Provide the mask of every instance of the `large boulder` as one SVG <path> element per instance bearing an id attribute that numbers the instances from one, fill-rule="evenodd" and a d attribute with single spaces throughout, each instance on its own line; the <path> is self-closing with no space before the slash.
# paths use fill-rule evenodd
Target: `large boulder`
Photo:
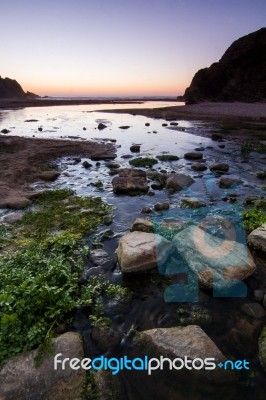
<path id="1" fill-rule="evenodd" d="M 203 360 L 206 358 L 212 358 L 216 364 L 225 361 L 225 357 L 216 345 L 198 325 L 189 325 L 185 327 L 157 328 L 144 331 L 137 334 L 135 340 L 137 345 L 147 354 L 160 358 L 161 356 L 169 358 L 170 360 L 179 359 L 184 360 L 186 359 L 190 361 L 199 358 Z M 216 368 L 212 370 L 206 370 L 205 368 L 197 369 L 190 369 L 183 368 L 176 371 L 180 378 L 196 378 L 214 382 L 221 382 L 232 379 L 232 371 L 225 371 L 219 368 Z M 175 365 L 180 366 L 183 361 L 178 361 Z M 164 369 L 168 366 L 166 361 Z M 199 366 L 199 361 L 194 365 Z"/>
<path id="2" fill-rule="evenodd" d="M 188 267 L 197 277 L 199 284 L 202 288 L 219 290 L 221 295 L 229 296 L 234 295 L 234 288 L 241 287 L 241 281 L 252 275 L 256 268 L 254 261 L 246 245 L 235 241 L 231 229 L 225 235 L 225 240 L 221 239 L 210 234 L 204 230 L 196 226 L 189 226 L 177 234 L 173 240 L 173 244 L 186 262 Z"/>
<path id="3" fill-rule="evenodd" d="M 193 78 L 190 87 L 185 90 L 185 99 L 187 103 L 193 103 L 201 101 L 242 101 L 247 102 L 262 101 L 266 101 L 266 82 L 265 78 L 266 62 L 266 27 L 240 38 L 234 42 L 226 51 L 219 62 L 212 64 L 209 68 L 205 68 L 198 71 Z"/>
<path id="4" fill-rule="evenodd" d="M 114 193 L 119 194 L 128 194 L 132 195 L 140 193 L 146 193 L 149 188 L 147 183 L 145 171 L 138 169 L 120 169 L 118 175 L 114 177 L 112 181 L 113 189 Z"/>
<path id="5" fill-rule="evenodd" d="M 167 240 L 160 236 L 155 234 L 135 231 L 127 234 L 120 239 L 117 251 L 116 250 L 119 264 L 123 273 L 145 272 L 157 267 L 159 263 L 164 263 L 171 251 L 171 243 Z"/>
<path id="6" fill-rule="evenodd" d="M 77 358 L 81 360 L 84 356 L 82 339 L 78 333 L 69 332 L 60 336 L 53 341 L 54 349 L 54 354 L 45 357 L 41 365 L 36 368 L 34 360 L 37 354 L 37 350 L 31 351 L 18 356 L 12 359 L 5 364 L 0 371 L 0 400 L 12 400 L 16 399 L 23 400 L 77 400 L 82 399 L 83 391 L 86 378 L 86 374 L 84 369 L 75 370 L 70 368 L 69 363 L 66 363 L 65 369 L 62 369 L 62 364 L 58 364 L 58 368 L 55 372 L 54 365 L 54 355 L 61 353 L 60 359 L 67 358 Z"/>
<path id="7" fill-rule="evenodd" d="M 179 191 L 186 187 L 188 187 L 194 183 L 194 181 L 191 177 L 184 174 L 177 173 L 173 173 L 167 178 L 166 183 L 166 188 L 171 190 L 174 191 Z"/>
<path id="8" fill-rule="evenodd" d="M 263 251 L 266 252 L 266 224 L 263 224 L 263 225 L 256 229 L 251 232 L 248 237 L 248 243 L 254 247 L 255 248 Z"/>

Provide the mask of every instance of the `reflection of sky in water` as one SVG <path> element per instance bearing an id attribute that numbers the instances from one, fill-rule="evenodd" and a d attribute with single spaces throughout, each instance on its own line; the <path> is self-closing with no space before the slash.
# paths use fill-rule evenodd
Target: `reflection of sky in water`
<path id="1" fill-rule="evenodd" d="M 102 113 L 93 109 L 130 108 L 130 105 L 108 105 L 65 106 L 30 108 L 0 112 L 0 131 L 4 128 L 12 130 L 9 135 L 33 136 L 43 138 L 66 138 L 70 136 L 82 139 L 116 139 L 117 157 L 114 161 L 119 163 L 121 167 L 130 167 L 129 159 L 124 159 L 122 155 L 141 156 L 154 156 L 164 153 L 173 154 L 179 156 L 180 160 L 172 162 L 159 162 L 154 166 L 155 170 L 165 169 L 169 174 L 172 170 L 191 175 L 196 182 L 187 190 L 171 195 L 165 191 L 154 190 L 154 196 L 143 195 L 135 197 L 125 196 L 114 196 L 111 182 L 114 177 L 109 175 L 109 169 L 103 160 L 99 165 L 87 158 L 92 165 L 90 169 L 83 168 L 81 163 L 75 164 L 71 158 L 63 158 L 60 163 L 63 172 L 56 182 L 49 187 L 68 187 L 83 195 L 99 195 L 117 207 L 116 216 L 116 228 L 121 231 L 128 229 L 132 221 L 136 217 L 141 216 L 140 211 L 143 207 L 152 207 L 157 201 L 170 201 L 171 207 L 175 207 L 180 201 L 181 196 L 186 195 L 198 198 L 208 204 L 213 200 L 221 204 L 222 198 L 231 192 L 236 192 L 242 196 L 255 195 L 261 195 L 261 183 L 256 179 L 255 172 L 259 169 L 263 169 L 265 161 L 262 154 L 255 157 L 243 156 L 240 152 L 240 145 L 236 141 L 224 140 L 224 148 L 219 147 L 220 142 L 215 142 L 203 135 L 213 127 L 199 121 L 190 122 L 177 119 L 179 125 L 173 129 L 169 129 L 170 121 L 167 128 L 162 126 L 165 120 L 151 119 L 141 116 L 134 116 L 127 114 Z M 228 163 L 230 167 L 229 172 L 225 176 L 242 178 L 244 184 L 228 191 L 220 189 L 217 184 L 220 178 L 207 170 L 201 174 L 191 170 L 191 161 L 183 159 L 184 153 L 202 147 L 207 166 L 220 162 Z M 140 153 L 131 153 L 130 147 L 133 143 L 142 145 Z M 103 190 L 97 189 L 89 184 L 100 179 L 103 183 Z M 108 126 L 103 130 L 97 130 L 98 122 L 103 122 Z M 42 188 L 46 185 L 37 183 L 36 188 Z M 130 125 L 129 129 L 119 129 L 124 125 Z M 157 102 L 153 104 L 158 106 L 167 104 Z M 36 122 L 24 122 L 30 119 L 36 119 Z M 44 128 L 42 132 L 37 131 L 40 126 Z M 148 121 L 151 126 L 144 126 Z"/>

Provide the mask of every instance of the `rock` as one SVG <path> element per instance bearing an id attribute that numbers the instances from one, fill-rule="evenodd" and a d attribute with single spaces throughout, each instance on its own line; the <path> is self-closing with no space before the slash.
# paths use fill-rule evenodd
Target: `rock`
<path id="1" fill-rule="evenodd" d="M 140 145 L 133 145 L 130 147 L 130 151 L 133 152 L 140 152 Z"/>
<path id="2" fill-rule="evenodd" d="M 219 62 L 213 63 L 209 68 L 205 68 L 198 71 L 193 78 L 189 88 L 185 90 L 185 101 L 188 103 L 193 103 L 201 101 L 228 101 L 257 102 L 266 100 L 266 83 L 265 79 L 266 61 L 266 28 L 261 29 L 242 37 L 235 41 L 226 51 Z"/>
<path id="3" fill-rule="evenodd" d="M 101 249 L 95 249 L 90 252 L 89 260 L 95 265 L 98 266 L 106 266 L 112 264 L 112 260 L 108 253 L 105 250 Z"/>
<path id="4" fill-rule="evenodd" d="M 189 176 L 182 174 L 178 173 L 174 173 L 169 176 L 166 181 L 166 188 L 175 191 L 179 191 L 186 187 L 187 187 L 191 186 L 194 182 L 194 180 Z"/>
<path id="5" fill-rule="evenodd" d="M 50 182 L 50 181 L 54 181 L 60 176 L 60 172 L 56 171 L 45 171 L 38 173 L 37 178 L 42 180 Z"/>
<path id="6" fill-rule="evenodd" d="M 93 327 L 91 335 L 92 339 L 100 350 L 104 352 L 114 346 L 119 344 L 121 339 L 121 337 L 119 333 L 111 328 L 107 326 L 101 326 L 99 327 Z"/>
<path id="7" fill-rule="evenodd" d="M 254 261 L 249 251 L 246 246 L 231 239 L 231 231 L 225 233 L 225 240 L 221 239 L 210 234 L 197 226 L 189 226 L 177 234 L 173 240 L 173 244 L 186 262 L 188 268 L 192 270 L 198 278 L 199 284 L 202 288 L 209 289 L 214 288 L 222 293 L 230 294 L 232 289 L 234 294 L 234 289 L 240 281 L 244 280 L 251 275 L 252 275 L 256 268 Z"/>
<path id="8" fill-rule="evenodd" d="M 157 328 L 143 331 L 137 334 L 135 340 L 136 344 L 147 354 L 153 357 L 158 357 L 163 356 L 172 360 L 176 359 L 180 359 L 184 360 L 186 358 L 189 360 L 210 358 L 214 358 L 216 363 L 223 362 L 225 361 L 225 357 L 214 343 L 198 325 L 189 325 L 185 327 Z M 197 378 L 200 380 L 215 382 L 225 382 L 232 377 L 232 375 L 228 376 L 223 369 L 217 368 L 210 371 L 203 369 L 193 369 L 189 370 L 184 368 L 176 371 L 178 377 L 182 376 L 182 378 Z M 178 366 L 180 366 L 180 362 L 178 362 Z"/>
<path id="9" fill-rule="evenodd" d="M 219 186 L 222 188 L 228 189 L 234 186 L 236 186 L 242 183 L 242 180 L 234 178 L 221 178 L 219 182 Z"/>
<path id="10" fill-rule="evenodd" d="M 257 289 L 259 290 L 254 290 L 253 294 L 253 298 L 255 302 L 256 301 L 260 303 L 263 302 L 264 296 L 266 294 L 266 290 L 264 291 L 265 290 L 261 290 Z"/>
<path id="11" fill-rule="evenodd" d="M 11 197 L 7 197 L 9 198 L 5 199 L 4 203 L 0 205 L 0 208 L 19 209 L 21 209 L 25 208 L 31 204 L 31 201 L 27 198 L 22 196 L 20 197 L 13 196 Z"/>
<path id="12" fill-rule="evenodd" d="M 189 208 L 196 208 L 205 207 L 205 204 L 199 200 L 195 198 L 194 198 L 184 197 L 186 198 L 182 198 L 181 202 L 183 203 L 181 204 Z"/>
<path id="13" fill-rule="evenodd" d="M 11 131 L 5 128 L 0 131 L 2 132 L 0 133 L 7 134 Z"/>
<path id="14" fill-rule="evenodd" d="M 162 237 L 151 233 L 139 232 L 131 232 L 121 238 L 117 250 L 117 255 L 119 264 L 123 273 L 128 274 L 126 273 L 143 272 L 148 271 L 157 267 L 158 263 L 165 261 L 169 254 L 171 247 L 171 243 Z"/>
<path id="15" fill-rule="evenodd" d="M 133 157 L 133 156 L 129 154 L 125 154 L 127 155 L 122 155 L 121 158 L 126 159 L 134 158 Z"/>
<path id="16" fill-rule="evenodd" d="M 188 160 L 198 160 L 203 158 L 203 154 L 198 152 L 187 152 L 189 153 L 185 153 L 184 158 Z"/>
<path id="17" fill-rule="evenodd" d="M 108 127 L 104 124 L 103 123 L 99 123 L 98 125 L 98 129 L 101 130 L 105 129 L 106 128 Z"/>
<path id="18" fill-rule="evenodd" d="M 266 171 L 257 171 L 256 173 L 256 177 L 259 179 L 263 179 L 262 180 L 266 178 Z"/>
<path id="19" fill-rule="evenodd" d="M 142 208 L 141 213 L 146 214 L 150 214 L 152 212 L 151 208 L 147 207 L 143 207 L 145 208 Z"/>
<path id="20" fill-rule="evenodd" d="M 241 308 L 244 313 L 249 316 L 255 319 L 258 319 L 263 318 L 266 316 L 266 312 L 264 308 L 258 303 L 245 303 Z"/>
<path id="21" fill-rule="evenodd" d="M 230 171 L 229 170 L 229 165 L 225 163 L 218 163 L 220 164 L 216 164 L 212 165 L 209 167 L 212 172 L 216 172 L 221 173 Z"/>
<path id="22" fill-rule="evenodd" d="M 168 210 L 170 206 L 170 204 L 166 202 L 162 202 L 164 203 L 157 203 L 154 205 L 154 209 L 155 211 L 159 211 Z"/>
<path id="23" fill-rule="evenodd" d="M 156 190 L 162 190 L 164 186 L 164 184 L 159 182 L 155 183 L 152 183 L 151 185 L 151 189 Z"/>
<path id="24" fill-rule="evenodd" d="M 118 169 L 120 168 L 120 164 L 113 162 L 108 162 L 106 163 L 106 167 L 107 167 L 111 169 Z"/>
<path id="25" fill-rule="evenodd" d="M 170 125 L 173 126 L 177 126 L 179 124 L 176 122 L 170 122 Z"/>
<path id="26" fill-rule="evenodd" d="M 150 123 L 145 123 L 145 126 L 148 126 L 146 127 L 150 126 Z"/>
<path id="27" fill-rule="evenodd" d="M 2 221 L 5 223 L 10 224 L 11 224 L 21 221 L 23 217 L 23 213 L 12 213 L 10 214 L 9 214 L 5 216 L 4 217 Z"/>
<path id="28" fill-rule="evenodd" d="M 118 176 L 115 176 L 112 181 L 113 189 L 114 193 L 119 194 L 128 194 L 132 195 L 140 193 L 147 193 L 149 188 L 147 183 L 145 171 L 138 169 L 120 169 Z"/>
<path id="29" fill-rule="evenodd" d="M 38 131 L 42 132 L 43 130 L 43 128 L 42 127 L 38 127 Z"/>
<path id="30" fill-rule="evenodd" d="M 81 158 L 79 157 L 73 157 L 73 161 L 77 164 L 81 162 Z"/>
<path id="31" fill-rule="evenodd" d="M 154 231 L 153 224 L 151 220 L 141 218 L 137 218 L 133 223 L 133 224 L 131 228 L 131 232 L 136 231 L 151 233 Z"/>
<path id="32" fill-rule="evenodd" d="M 255 248 L 263 251 L 266 252 L 266 223 L 254 230 L 249 234 L 248 239 L 248 243 L 254 247 Z"/>
<path id="33" fill-rule="evenodd" d="M 46 400 L 50 399 L 57 400 L 78 400 L 83 398 L 83 391 L 86 378 L 86 374 L 84 369 L 75 370 L 70 367 L 67 361 L 65 365 L 65 369 L 62 369 L 62 364 L 58 364 L 57 370 L 54 369 L 54 355 L 62 352 L 62 356 L 58 359 L 69 358 L 76 358 L 80 360 L 84 357 L 83 345 L 81 337 L 78 333 L 68 332 L 53 340 L 54 350 L 54 354 L 45 356 L 44 361 L 37 369 L 34 364 L 34 359 L 37 354 L 37 349 L 20 355 L 8 361 L 0 370 L 0 379 L 1 383 L 0 392 L 0 398 L 4 400 L 12 400 L 16 399 L 23 400 Z"/>
<path id="34" fill-rule="evenodd" d="M 193 164 L 192 162 L 191 168 L 196 171 L 203 171 L 207 170 L 207 167 L 203 164 L 199 162 L 194 162 Z"/>
<path id="35" fill-rule="evenodd" d="M 223 139 L 223 135 L 222 134 L 217 132 L 213 132 L 211 136 L 211 139 L 215 141 L 221 140 Z"/>
<path id="36" fill-rule="evenodd" d="M 258 199 L 254 202 L 254 206 L 257 208 L 266 208 L 266 199 Z"/>
<path id="37" fill-rule="evenodd" d="M 163 128 L 164 127 L 167 127 L 169 125 L 166 123 L 162 123 Z"/>
<path id="38" fill-rule="evenodd" d="M 265 371 L 266 371 L 266 327 L 265 325 L 261 332 L 259 340 L 259 356 L 261 364 Z"/>
<path id="39" fill-rule="evenodd" d="M 125 126 L 119 126 L 120 129 L 127 129 L 131 126 L 123 125 Z"/>
<path id="40" fill-rule="evenodd" d="M 91 166 L 92 168 L 92 163 L 91 165 L 88 161 L 84 160 L 86 161 L 83 161 L 82 166 L 86 169 L 90 168 Z"/>

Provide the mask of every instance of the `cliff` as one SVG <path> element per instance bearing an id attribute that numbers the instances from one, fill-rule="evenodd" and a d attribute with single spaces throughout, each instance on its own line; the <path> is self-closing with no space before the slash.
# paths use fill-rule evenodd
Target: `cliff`
<path id="1" fill-rule="evenodd" d="M 38 98 L 39 96 L 33 93 L 28 92 L 24 92 L 20 84 L 15 80 L 14 80 L 7 78 L 1 78 L 1 75 L 0 78 L 0 98 L 4 99 L 7 98 Z"/>
<path id="2" fill-rule="evenodd" d="M 193 103 L 201 101 L 238 101 L 247 102 L 266 101 L 266 27 L 249 34 L 236 40 L 226 51 L 219 62 L 212 64 L 209 68 L 205 68 L 198 71 L 193 78 L 190 86 L 186 89 L 184 97 L 187 103 Z"/>

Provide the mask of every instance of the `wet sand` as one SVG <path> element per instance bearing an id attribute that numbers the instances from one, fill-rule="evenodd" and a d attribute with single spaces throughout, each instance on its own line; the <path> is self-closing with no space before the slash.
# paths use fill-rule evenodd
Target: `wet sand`
<path id="1" fill-rule="evenodd" d="M 198 104 L 151 109 L 147 108 L 143 109 L 132 109 L 134 108 L 119 110 L 106 110 L 106 112 L 127 113 L 134 115 L 141 115 L 153 118 L 170 119 L 207 120 L 230 120 L 237 121 L 235 120 L 251 121 L 266 122 L 266 103 L 241 103 L 237 102 L 229 103 L 204 102 Z"/>

